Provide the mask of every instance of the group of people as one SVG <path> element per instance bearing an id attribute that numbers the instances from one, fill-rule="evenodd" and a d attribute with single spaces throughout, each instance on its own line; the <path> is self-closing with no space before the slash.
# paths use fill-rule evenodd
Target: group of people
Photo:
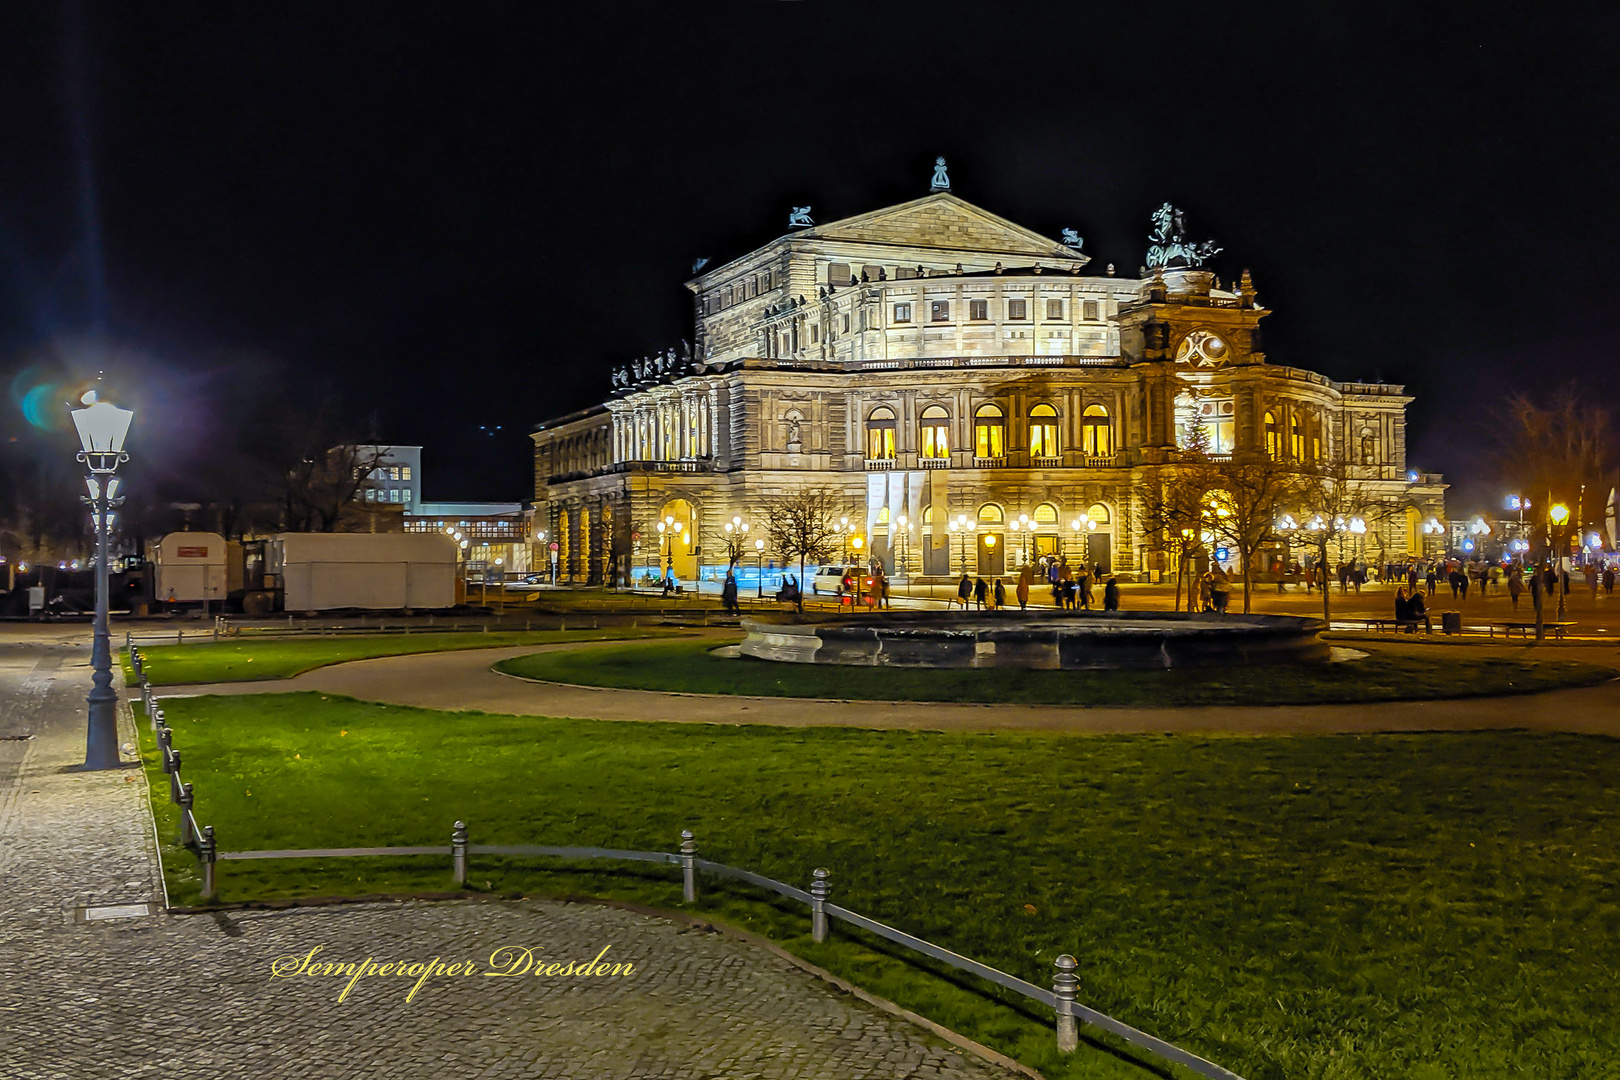
<path id="1" fill-rule="evenodd" d="M 1049 582 L 1055 606 L 1062 610 L 1093 610 L 1093 584 L 1102 575 L 1082 566 L 1077 573 L 1069 567 L 1066 561 L 1053 561 Z M 987 582 L 983 575 L 972 578 L 964 571 L 957 583 L 957 603 L 965 610 L 973 606 L 983 611 L 1008 607 L 1005 580 L 997 575 Z M 1020 611 L 1026 611 L 1038 568 L 1026 564 L 1020 571 L 1013 595 Z M 1110 576 L 1103 588 L 1103 611 L 1116 611 L 1120 609 L 1120 589 L 1116 578 Z"/>

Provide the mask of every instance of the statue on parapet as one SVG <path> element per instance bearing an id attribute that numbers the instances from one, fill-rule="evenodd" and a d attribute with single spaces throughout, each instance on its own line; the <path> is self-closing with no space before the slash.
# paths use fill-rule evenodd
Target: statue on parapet
<path id="1" fill-rule="evenodd" d="M 930 189 L 935 192 L 950 190 L 950 182 L 948 178 L 946 159 L 940 155 L 936 160 Z"/>
<path id="2" fill-rule="evenodd" d="M 789 217 L 789 227 L 812 227 L 814 223 L 811 217 L 811 206 L 794 206 Z"/>
<path id="3" fill-rule="evenodd" d="M 1147 255 L 1147 268 L 1170 267 L 1174 266 L 1197 267 L 1223 250 L 1211 240 L 1195 243 L 1187 240 L 1184 212 L 1167 202 L 1151 214 L 1153 229 L 1149 236 L 1150 244 Z"/>
<path id="4" fill-rule="evenodd" d="M 1064 245 L 1078 250 L 1083 247 L 1083 239 L 1074 228 L 1063 228 L 1061 231 L 1061 241 Z"/>

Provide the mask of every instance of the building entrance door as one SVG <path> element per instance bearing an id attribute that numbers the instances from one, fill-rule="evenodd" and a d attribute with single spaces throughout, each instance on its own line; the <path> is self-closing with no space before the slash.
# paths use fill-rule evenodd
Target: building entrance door
<path id="1" fill-rule="evenodd" d="M 925 534 L 923 538 L 922 554 L 923 568 L 922 572 L 926 576 L 951 576 L 949 535 L 944 534 Z"/>
<path id="2" fill-rule="evenodd" d="M 1100 567 L 1102 575 L 1107 575 L 1113 572 L 1111 561 L 1111 535 L 1101 532 L 1087 534 L 1087 561 L 1089 566 Z"/>

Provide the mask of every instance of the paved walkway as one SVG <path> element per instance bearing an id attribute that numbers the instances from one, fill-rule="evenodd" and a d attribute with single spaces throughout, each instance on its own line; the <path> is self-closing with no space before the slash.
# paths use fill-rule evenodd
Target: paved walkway
<path id="1" fill-rule="evenodd" d="M 1259 734 L 1496 729 L 1524 729 L 1620 735 L 1620 681 L 1534 695 L 1421 702 L 1273 707 L 1103 708 L 925 703 L 850 702 L 809 699 L 683 694 L 584 687 L 527 681 L 495 673 L 489 666 L 501 659 L 555 650 L 623 646 L 618 642 L 510 647 L 383 658 L 328 666 L 291 679 L 167 688 L 163 696 L 317 691 L 388 703 L 437 709 L 616 720 L 946 730 L 1043 730 L 1085 733 L 1208 733 Z M 1552 656 L 1620 665 L 1620 649 L 1605 647 L 1561 647 Z M 731 641 L 736 634 L 715 633 L 708 636 Z"/>
<path id="2" fill-rule="evenodd" d="M 191 916 L 156 915 L 85 922 L 84 911 L 107 905 L 160 905 L 161 893 L 137 768 L 86 774 L 72 768 L 83 757 L 87 647 L 38 642 L 0 646 L 0 972 L 0 1076 L 13 1080 L 150 1077 L 170 1080 L 349 1078 L 565 1077 L 574 1080 L 633 1078 L 862 1077 L 979 1080 L 1006 1075 L 898 1018 L 845 996 L 769 952 L 712 932 L 606 907 L 538 902 L 399 903 Z M 343 977 L 271 977 L 277 958 L 306 955 L 317 945 L 331 962 L 476 963 L 480 974 L 434 977 L 408 1002 L 413 977 L 368 976 L 340 1003 Z M 608 947 L 607 959 L 636 965 L 631 977 L 485 977 L 491 953 L 503 945 L 528 947 L 550 962 L 587 961 Z"/>

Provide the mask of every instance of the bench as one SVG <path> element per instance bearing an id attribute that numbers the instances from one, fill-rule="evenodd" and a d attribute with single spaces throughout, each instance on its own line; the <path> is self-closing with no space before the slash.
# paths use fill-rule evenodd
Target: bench
<path id="1" fill-rule="evenodd" d="M 1335 619 L 1334 622 L 1360 624 L 1369 632 L 1382 632 L 1387 628 L 1394 628 L 1398 633 L 1403 627 L 1409 632 L 1415 632 L 1418 627 L 1422 627 L 1426 633 L 1433 633 L 1432 621 L 1424 619 L 1397 619 L 1392 616 L 1383 618 L 1349 618 Z"/>
<path id="2" fill-rule="evenodd" d="M 1491 622 L 1488 626 L 1488 634 L 1494 637 L 1496 629 L 1501 628 L 1505 638 L 1510 637 L 1513 630 L 1519 630 L 1526 639 L 1534 632 L 1536 625 L 1535 621 L 1510 620 Z M 1545 631 L 1553 634 L 1555 638 L 1562 639 L 1567 629 L 1576 625 L 1571 621 L 1544 621 L 1542 625 Z"/>

